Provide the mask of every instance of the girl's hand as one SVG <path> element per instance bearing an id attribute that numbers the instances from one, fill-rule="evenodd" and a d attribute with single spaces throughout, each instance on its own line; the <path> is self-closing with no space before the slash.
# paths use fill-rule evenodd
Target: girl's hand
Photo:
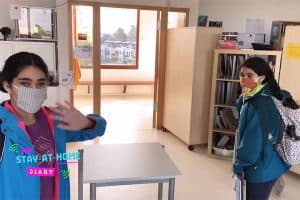
<path id="1" fill-rule="evenodd" d="M 72 131 L 85 129 L 93 126 L 93 121 L 88 118 L 75 108 L 67 101 L 64 101 L 64 103 L 56 102 L 57 107 L 55 107 L 49 108 L 54 112 L 52 116 L 51 116 L 54 120 L 58 120 L 62 122 L 63 123 L 58 124 L 57 127 L 63 129 Z"/>

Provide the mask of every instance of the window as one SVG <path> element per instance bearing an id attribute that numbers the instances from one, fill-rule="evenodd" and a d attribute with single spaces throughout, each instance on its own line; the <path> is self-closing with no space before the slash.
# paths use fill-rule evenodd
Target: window
<path id="1" fill-rule="evenodd" d="M 35 8 L 23 7 L 21 10 L 21 18 L 18 22 L 18 26 L 17 28 L 18 32 L 17 37 L 22 38 L 26 38 L 43 39 L 47 40 L 56 38 L 55 32 L 56 26 L 55 28 L 56 22 L 56 14 L 54 9 L 48 8 Z"/>
<path id="2" fill-rule="evenodd" d="M 100 67 L 103 69 L 138 69 L 139 41 L 139 9 L 116 8 L 112 7 L 100 7 L 100 36 L 101 40 L 100 49 Z M 92 61 L 93 41 L 93 24 L 91 23 L 93 18 L 93 12 L 92 7 L 86 6 L 78 6 L 73 6 L 73 28 L 74 54 L 79 61 L 82 68 L 91 68 L 93 65 Z"/>
<path id="3" fill-rule="evenodd" d="M 118 8 L 104 7 L 100 7 L 100 16 L 101 48 L 100 54 L 101 58 L 101 67 L 111 69 L 111 68 L 124 69 L 138 69 L 138 45 L 139 10 L 137 9 Z"/>
<path id="4" fill-rule="evenodd" d="M 73 49 L 74 57 L 77 58 L 80 64 L 80 67 L 84 68 L 88 68 L 88 69 L 93 67 L 93 7 L 89 6 L 81 6 L 77 5 L 79 6 L 74 6 L 72 10 L 73 14 Z"/>
<path id="5" fill-rule="evenodd" d="M 185 27 L 186 26 L 185 22 L 186 20 L 186 12 L 177 12 L 169 11 L 168 14 L 168 29 L 177 28 Z"/>

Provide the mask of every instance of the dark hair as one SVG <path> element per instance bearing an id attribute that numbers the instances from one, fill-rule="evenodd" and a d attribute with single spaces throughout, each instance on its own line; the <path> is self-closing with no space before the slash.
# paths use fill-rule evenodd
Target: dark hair
<path id="1" fill-rule="evenodd" d="M 6 81 L 11 84 L 12 83 L 14 78 L 17 77 L 20 72 L 29 66 L 33 66 L 42 71 L 45 75 L 48 80 L 48 68 L 46 64 L 41 57 L 33 53 L 25 52 L 20 52 L 10 56 L 5 62 L 3 69 L 0 76 L 0 90 L 6 93 L 7 92 L 4 88 L 3 86 L 3 82 Z"/>
<path id="2" fill-rule="evenodd" d="M 265 78 L 262 83 L 264 84 L 267 83 L 273 96 L 278 99 L 282 101 L 284 106 L 294 109 L 300 108 L 291 96 L 287 97 L 283 97 L 280 87 L 274 77 L 274 74 L 271 68 L 267 62 L 262 58 L 258 57 L 250 57 L 240 66 L 245 67 L 252 69 L 256 74 L 260 76 L 264 75 L 266 77 Z"/>

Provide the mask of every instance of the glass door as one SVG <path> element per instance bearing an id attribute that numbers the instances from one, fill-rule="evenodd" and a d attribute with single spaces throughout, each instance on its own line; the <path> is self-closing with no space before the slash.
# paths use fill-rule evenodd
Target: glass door
<path id="1" fill-rule="evenodd" d="M 74 75 L 74 83 L 73 87 L 74 105 L 78 109 L 85 114 L 93 113 L 93 75 L 93 6 L 74 5 L 72 8 L 72 29 L 73 37 L 72 35 L 73 54 L 73 58 L 72 63 Z"/>

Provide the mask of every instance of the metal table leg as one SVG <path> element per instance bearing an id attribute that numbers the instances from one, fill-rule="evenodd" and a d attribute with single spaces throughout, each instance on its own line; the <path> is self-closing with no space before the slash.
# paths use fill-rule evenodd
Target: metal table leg
<path id="1" fill-rule="evenodd" d="M 175 178 L 171 178 L 170 180 L 169 178 L 169 187 L 168 196 L 168 200 L 174 200 L 174 196 L 175 186 Z"/>
<path id="2" fill-rule="evenodd" d="M 158 183 L 158 200 L 162 200 L 163 184 L 164 183 Z"/>
<path id="3" fill-rule="evenodd" d="M 95 183 L 91 183 L 90 186 L 90 200 L 96 200 L 96 184 Z"/>

